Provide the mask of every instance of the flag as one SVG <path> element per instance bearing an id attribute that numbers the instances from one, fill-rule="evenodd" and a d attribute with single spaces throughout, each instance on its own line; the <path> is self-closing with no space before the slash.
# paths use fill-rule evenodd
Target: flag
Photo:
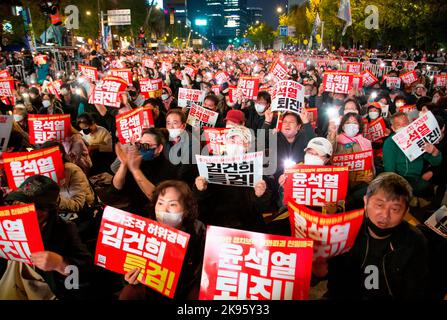
<path id="1" fill-rule="evenodd" d="M 350 0 L 340 0 L 340 5 L 337 17 L 347 22 L 343 30 L 342 35 L 344 36 L 348 27 L 352 25 L 352 18 L 351 13 Z"/>
<path id="2" fill-rule="evenodd" d="M 318 27 L 321 25 L 321 21 L 319 15 L 319 13 L 317 13 L 314 23 L 312 31 L 312 36 L 315 36 L 316 35 L 318 31 Z"/>

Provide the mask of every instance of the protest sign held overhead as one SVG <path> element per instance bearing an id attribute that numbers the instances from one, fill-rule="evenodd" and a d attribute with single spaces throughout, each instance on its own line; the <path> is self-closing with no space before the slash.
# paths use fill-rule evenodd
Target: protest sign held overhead
<path id="1" fill-rule="evenodd" d="M 193 103 L 191 108 L 190 109 L 187 120 L 187 124 L 191 125 L 192 127 L 201 128 L 205 126 L 212 127 L 214 127 L 217 121 L 219 115 L 218 113 Z"/>
<path id="2" fill-rule="evenodd" d="M 291 112 L 298 114 L 300 114 L 304 105 L 304 86 L 294 81 L 288 80 L 282 80 L 277 83 L 271 95 L 272 101 L 271 105 L 272 111 Z"/>
<path id="3" fill-rule="evenodd" d="M 205 97 L 205 92 L 199 90 L 183 88 L 179 88 L 178 97 L 178 106 L 181 107 L 187 107 L 189 108 L 194 104 L 201 106 Z"/>
<path id="4" fill-rule="evenodd" d="M 112 107 L 119 108 L 121 103 L 120 93 L 125 91 L 127 87 L 127 83 L 123 79 L 116 77 L 109 77 L 104 78 L 97 84 L 89 98 L 89 103 L 93 104 L 97 104 Z"/>
<path id="5" fill-rule="evenodd" d="M 141 107 L 126 112 L 118 115 L 116 118 L 116 124 L 118 136 L 120 143 L 125 144 L 130 143 L 133 138 L 138 140 L 141 136 L 143 130 L 149 128 L 154 127 L 154 122 L 153 118 L 152 111 L 149 107 Z"/>

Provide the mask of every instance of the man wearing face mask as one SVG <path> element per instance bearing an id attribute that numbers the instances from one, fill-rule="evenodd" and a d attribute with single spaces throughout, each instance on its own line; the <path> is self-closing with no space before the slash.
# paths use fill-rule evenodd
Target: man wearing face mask
<path id="1" fill-rule="evenodd" d="M 273 113 L 271 111 L 271 95 L 266 91 L 260 91 L 254 104 L 254 106 L 248 103 L 244 105 L 247 107 L 241 110 L 245 113 L 246 125 L 248 128 L 254 130 L 255 134 L 260 129 L 271 129 L 275 128 L 276 124 L 276 117 L 273 117 Z"/>
<path id="2" fill-rule="evenodd" d="M 156 186 L 163 181 L 177 178 L 177 171 L 174 165 L 167 159 L 163 151 L 166 143 L 165 138 L 161 130 L 156 128 L 151 128 L 143 131 L 141 138 L 130 147 L 124 151 L 120 144 L 115 145 L 116 154 L 120 162 L 120 166 L 113 178 L 111 192 L 127 202 L 127 206 L 123 210 L 141 215 L 146 216 L 150 206 L 152 198 L 152 194 Z"/>
<path id="3" fill-rule="evenodd" d="M 425 197 L 433 193 L 432 190 L 432 184 L 430 181 L 434 174 L 429 172 L 423 174 L 424 163 L 427 162 L 433 166 L 439 166 L 442 162 L 442 154 L 433 144 L 426 144 L 424 147 L 425 153 L 413 161 L 410 161 L 392 138 L 395 134 L 410 124 L 410 123 L 406 114 L 398 112 L 391 117 L 391 127 L 394 132 L 385 142 L 383 146 L 383 152 L 384 168 L 385 172 L 393 172 L 398 174 L 405 178 L 410 184 L 412 186 L 414 195 L 418 197 Z"/>
<path id="4" fill-rule="evenodd" d="M 27 133 L 28 131 L 28 113 L 24 105 L 22 104 L 16 104 L 13 109 L 13 116 L 14 120 L 20 127 L 23 131 Z"/>
<path id="5" fill-rule="evenodd" d="M 328 290 L 325 296 L 330 299 L 369 300 L 414 300 L 423 298 L 427 284 L 428 270 L 428 255 L 427 242 L 421 232 L 404 220 L 405 215 L 408 211 L 412 193 L 411 187 L 406 180 L 394 173 L 383 173 L 371 182 L 364 197 L 365 217 L 362 226 L 353 246 L 350 251 L 330 259 L 328 263 Z"/>

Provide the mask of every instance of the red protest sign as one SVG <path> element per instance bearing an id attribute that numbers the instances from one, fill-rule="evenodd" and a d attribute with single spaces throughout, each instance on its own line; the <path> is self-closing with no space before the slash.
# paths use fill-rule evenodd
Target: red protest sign
<path id="1" fill-rule="evenodd" d="M 142 65 L 147 68 L 152 69 L 154 69 L 155 65 L 154 61 L 151 59 L 150 59 L 147 58 L 142 60 Z"/>
<path id="2" fill-rule="evenodd" d="M 79 65 L 79 69 L 81 73 L 82 76 L 87 79 L 91 82 L 97 81 L 98 79 L 98 73 L 97 68 L 85 65 Z"/>
<path id="3" fill-rule="evenodd" d="M 23 204 L 21 205 L 17 205 L 0 207 L 0 258 L 22 262 L 31 265 L 30 256 L 34 253 L 44 251 L 44 247 L 41 235 L 36 212 L 34 204 Z"/>
<path id="4" fill-rule="evenodd" d="M 65 138 L 71 136 L 71 123 L 69 114 L 55 115 L 46 115 L 30 114 L 28 117 L 29 139 L 31 144 L 42 144 L 47 141 L 53 141 L 64 142 Z"/>
<path id="5" fill-rule="evenodd" d="M 220 86 L 218 85 L 213 85 L 211 90 L 213 91 L 215 95 L 219 95 L 220 93 Z"/>
<path id="6" fill-rule="evenodd" d="M 288 70 L 286 66 L 278 59 L 276 59 L 274 63 L 272 65 L 269 71 L 269 72 L 275 81 L 278 81 L 283 80 L 287 77 L 288 73 Z"/>
<path id="7" fill-rule="evenodd" d="M 312 264 L 312 241 L 305 239 L 298 239 L 284 236 L 263 234 L 241 230 L 209 226 L 207 230 L 203 268 L 199 299 L 204 300 L 301 300 L 308 299 Z"/>
<path id="8" fill-rule="evenodd" d="M 409 70 L 414 70 L 417 64 L 417 62 L 413 61 L 405 61 L 404 64 L 404 69 Z"/>
<path id="9" fill-rule="evenodd" d="M 178 95 L 178 106 L 184 108 L 182 107 L 186 107 L 190 108 L 192 104 L 202 105 L 200 104 L 202 104 L 205 97 L 205 92 L 200 90 L 191 89 L 183 88 L 179 88 Z"/>
<path id="10" fill-rule="evenodd" d="M 401 78 L 397 77 L 388 77 L 387 75 L 386 80 L 386 84 L 387 88 L 392 90 L 395 89 L 399 89 L 401 86 Z"/>
<path id="11" fill-rule="evenodd" d="M 295 65 L 298 71 L 304 71 L 307 67 L 307 65 L 305 61 L 299 61 L 295 62 Z"/>
<path id="12" fill-rule="evenodd" d="M 218 71 L 214 76 L 214 78 L 219 85 L 223 83 L 228 82 L 229 77 L 227 73 L 222 71 Z"/>
<path id="13" fill-rule="evenodd" d="M 303 205 L 290 201 L 288 205 L 289 209 L 289 217 L 292 231 L 292 235 L 298 238 L 309 238 L 314 240 L 314 250 L 313 259 L 326 258 L 332 257 L 349 251 L 353 246 L 358 233 L 362 224 L 364 208 L 340 214 L 333 214 L 329 215 L 316 212 Z"/>
<path id="14" fill-rule="evenodd" d="M 122 92 L 127 88 L 127 83 L 123 79 L 116 77 L 106 77 L 98 83 L 92 92 L 89 99 L 89 103 L 119 108 L 120 106 L 121 97 L 118 95 Z"/>
<path id="15" fill-rule="evenodd" d="M 8 97 L 2 96 L 1 95 L 0 99 L 5 105 L 9 105 L 14 106 L 15 104 L 15 96 Z"/>
<path id="16" fill-rule="evenodd" d="M 318 109 L 316 108 L 306 108 L 306 110 L 309 116 L 309 120 L 314 130 L 317 126 L 318 116 Z"/>
<path id="17" fill-rule="evenodd" d="M 238 92 L 237 91 L 237 87 L 235 86 L 230 85 L 228 88 L 228 98 L 229 96 L 228 102 L 231 103 L 236 103 L 237 101 L 237 96 Z"/>
<path id="18" fill-rule="evenodd" d="M 143 129 L 154 127 L 154 122 L 153 118 L 152 111 L 149 107 L 140 107 L 123 113 L 116 116 L 116 123 L 118 138 L 121 144 L 126 144 L 131 142 L 132 138 L 140 139 Z"/>
<path id="19" fill-rule="evenodd" d="M 12 97 L 14 96 L 14 92 L 13 92 L 15 88 L 14 83 L 14 79 L 12 78 L 0 78 L 0 96 L 8 97 Z"/>
<path id="20" fill-rule="evenodd" d="M 416 109 L 416 105 L 405 105 L 398 107 L 398 112 L 408 113 Z"/>
<path id="21" fill-rule="evenodd" d="M 348 167 L 329 166 L 297 165 L 292 168 L 285 169 L 286 181 L 284 187 L 284 204 L 287 204 L 289 200 L 293 199 L 296 203 L 311 206 L 323 206 L 327 203 L 336 203 L 341 200 L 345 199 L 347 191 L 348 179 Z"/>
<path id="22" fill-rule="evenodd" d="M 35 64 L 39 65 L 46 64 L 47 62 L 48 57 L 45 55 L 44 55 L 38 54 L 40 55 L 36 55 L 33 60 Z"/>
<path id="23" fill-rule="evenodd" d="M 434 78 L 434 87 L 447 87 L 447 75 L 435 75 Z"/>
<path id="24" fill-rule="evenodd" d="M 302 109 L 304 105 L 304 86 L 294 81 L 288 80 L 282 80 L 277 82 L 274 88 L 271 96 L 272 100 L 271 107 L 272 105 L 272 111 L 291 112 L 298 114 L 300 114 Z"/>
<path id="25" fill-rule="evenodd" d="M 59 147 L 55 147 L 28 152 L 16 152 L 12 153 L 4 152 L 3 155 L 4 167 L 8 182 L 9 189 L 15 190 L 29 177 L 36 175 L 43 175 L 52 179 L 60 185 L 65 176 L 64 167 Z"/>
<path id="26" fill-rule="evenodd" d="M 48 92 L 49 93 L 55 95 L 59 100 L 61 95 L 61 90 L 62 80 L 55 80 L 46 85 L 46 89 Z"/>
<path id="27" fill-rule="evenodd" d="M 341 154 L 334 155 L 332 161 L 333 165 L 338 166 L 343 166 L 341 167 L 347 166 L 350 172 L 355 172 L 354 176 L 352 177 L 353 181 L 359 181 L 368 175 L 372 174 L 373 162 L 373 151 L 371 150 L 364 151 L 355 153 Z"/>
<path id="28" fill-rule="evenodd" d="M 116 77 L 118 77 L 122 79 L 126 82 L 127 85 L 131 85 L 132 83 L 133 78 L 131 69 L 129 68 L 122 68 L 120 69 L 110 69 L 110 75 Z"/>
<path id="29" fill-rule="evenodd" d="M 5 70 L 0 70 L 0 78 L 9 78 L 11 77 L 8 70 L 7 69 Z"/>
<path id="30" fill-rule="evenodd" d="M 418 78 L 416 72 L 414 71 L 410 71 L 406 73 L 400 76 L 400 77 L 405 84 L 409 85 L 417 81 Z"/>
<path id="31" fill-rule="evenodd" d="M 349 73 L 360 74 L 362 70 L 362 63 L 347 63 L 346 66 L 346 71 Z"/>
<path id="32" fill-rule="evenodd" d="M 194 103 L 193 103 L 190 109 L 189 108 L 189 112 L 187 120 L 187 124 L 192 125 L 190 126 L 200 128 L 204 126 L 213 127 L 215 126 L 219 113 L 213 111 L 203 107 L 199 106 Z"/>
<path id="33" fill-rule="evenodd" d="M 353 76 L 351 73 L 341 72 L 333 72 L 325 71 L 323 81 L 324 91 L 326 92 L 339 93 L 344 94 L 348 94 L 351 89 L 352 89 L 353 85 Z"/>
<path id="34" fill-rule="evenodd" d="M 383 117 L 379 117 L 381 118 L 375 119 L 376 120 L 370 122 L 367 127 L 367 137 L 370 141 L 375 142 L 380 140 L 385 137 L 386 127 L 385 121 L 384 121 Z"/>
<path id="35" fill-rule="evenodd" d="M 173 298 L 177 285 L 190 236 L 189 234 L 151 220 L 106 205 L 102 219 L 95 254 L 95 264 L 111 271 L 124 274 L 135 268 L 140 268 L 138 279 L 141 283 L 168 297 Z"/>
<path id="36" fill-rule="evenodd" d="M 241 91 L 243 96 L 249 100 L 256 100 L 258 94 L 259 88 L 259 82 L 260 82 L 258 77 L 254 77 L 244 76 L 245 77 L 241 77 L 238 83 L 238 87 Z"/>
<path id="37" fill-rule="evenodd" d="M 151 79 L 145 78 L 147 79 L 143 79 L 139 80 L 141 94 L 143 95 L 145 99 L 154 98 L 160 97 L 162 95 L 162 91 L 163 83 L 162 79 Z"/>
<path id="38" fill-rule="evenodd" d="M 194 80 L 196 75 L 197 75 L 198 71 L 197 69 L 190 65 L 188 65 L 184 68 L 184 72 L 190 76 L 192 80 Z"/>
<path id="39" fill-rule="evenodd" d="M 226 135 L 230 129 L 228 128 L 204 128 L 204 132 L 206 141 L 210 155 L 220 155 L 224 153 L 225 151 Z"/>
<path id="40" fill-rule="evenodd" d="M 369 87 L 379 82 L 378 78 L 374 76 L 374 74 L 370 71 L 365 69 L 362 74 L 363 76 L 363 84 L 365 87 Z"/>

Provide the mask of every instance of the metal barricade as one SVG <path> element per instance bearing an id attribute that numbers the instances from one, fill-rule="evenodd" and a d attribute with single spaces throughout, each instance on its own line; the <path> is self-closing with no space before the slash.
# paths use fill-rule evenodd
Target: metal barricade
<path id="1" fill-rule="evenodd" d="M 20 64 L 16 64 L 18 65 L 8 65 L 7 67 L 9 72 L 11 76 L 18 76 L 19 78 L 22 82 L 25 82 L 26 78 L 26 74 L 24 66 Z"/>

